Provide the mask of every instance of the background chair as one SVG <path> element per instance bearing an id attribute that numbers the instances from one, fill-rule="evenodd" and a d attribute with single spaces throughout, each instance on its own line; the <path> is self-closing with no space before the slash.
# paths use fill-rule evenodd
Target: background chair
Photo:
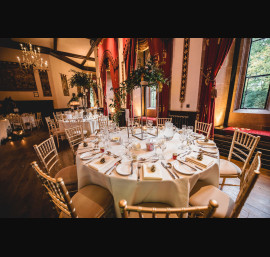
<path id="1" fill-rule="evenodd" d="M 50 117 L 45 117 L 46 122 L 48 127 L 49 133 L 51 135 L 54 137 L 56 137 L 57 141 L 58 149 L 59 147 L 59 137 L 62 141 L 65 136 L 65 131 L 61 130 L 58 128 L 57 127 L 54 121 L 55 120 L 50 119 Z"/>
<path id="2" fill-rule="evenodd" d="M 98 123 L 99 127 L 98 131 L 101 131 L 107 128 L 108 128 L 108 122 L 109 124 L 108 117 L 109 116 L 100 116 L 102 117 L 98 117 Z"/>
<path id="3" fill-rule="evenodd" d="M 222 189 L 225 184 L 225 182 L 226 178 L 241 178 L 242 174 L 244 173 L 256 147 L 260 139 L 260 136 L 254 136 L 248 133 L 240 131 L 241 130 L 235 130 L 234 133 L 229 153 L 228 158 L 227 160 L 223 159 L 220 159 L 220 177 L 223 178 L 220 189 Z M 243 162 L 243 164 L 242 168 L 239 167 L 231 161 L 233 155 L 239 159 Z"/>
<path id="4" fill-rule="evenodd" d="M 76 165 L 68 166 L 64 168 L 63 167 L 60 161 L 59 157 L 54 141 L 53 136 L 50 136 L 50 138 L 44 141 L 38 145 L 33 146 L 40 161 L 49 175 L 55 174 L 53 178 L 57 178 L 62 177 L 67 187 L 70 192 L 76 192 L 78 187 L 77 170 Z"/>
<path id="5" fill-rule="evenodd" d="M 165 126 L 165 124 L 167 121 L 172 122 L 172 118 L 157 118 L 157 126 Z"/>
<path id="6" fill-rule="evenodd" d="M 191 207 L 181 208 L 176 208 L 168 207 L 168 205 L 160 203 L 145 203 L 132 206 L 127 204 L 127 200 L 122 200 L 119 202 L 119 206 L 122 218 L 183 218 L 187 214 L 189 218 L 211 218 L 215 211 L 218 206 L 217 202 L 213 200 L 210 200 L 208 205 L 202 206 Z"/>
<path id="7" fill-rule="evenodd" d="M 106 189 L 100 186 L 96 185 L 88 185 L 78 190 L 78 192 L 71 198 L 68 190 L 65 185 L 64 181 L 61 177 L 53 178 L 43 172 L 38 166 L 36 162 L 32 162 L 31 165 L 35 171 L 42 184 L 46 190 L 55 208 L 59 215 L 59 218 L 106 218 L 106 217 L 110 218 L 115 217 L 114 205 L 113 198 L 110 192 Z"/>
<path id="8" fill-rule="evenodd" d="M 43 126 L 44 125 L 43 122 L 41 112 L 37 112 L 35 116 L 35 121 L 38 128 L 42 125 Z"/>
<path id="9" fill-rule="evenodd" d="M 209 124 L 209 123 L 200 122 L 196 120 L 195 119 L 195 123 L 194 132 L 197 133 L 201 133 L 207 137 L 209 139 L 210 132 L 212 127 L 212 123 Z"/>
<path id="10" fill-rule="evenodd" d="M 82 126 L 75 126 L 77 127 L 73 127 L 66 129 L 65 130 L 66 136 L 68 140 L 70 147 L 73 153 L 74 157 L 76 156 L 76 150 L 79 144 L 83 142 L 84 139 L 83 128 Z"/>
<path id="11" fill-rule="evenodd" d="M 192 193 L 189 202 L 191 206 L 203 205 L 207 203 L 210 199 L 214 199 L 218 201 L 219 205 L 213 217 L 220 218 L 236 218 L 240 215 L 241 210 L 245 203 L 259 176 L 260 175 L 261 161 L 261 152 L 257 152 L 256 156 L 255 156 L 251 165 L 247 172 L 243 174 L 240 185 L 240 190 L 235 201 L 229 196 L 224 192 L 220 190 L 216 187 L 211 185 L 203 186 L 197 190 L 196 188 Z"/>

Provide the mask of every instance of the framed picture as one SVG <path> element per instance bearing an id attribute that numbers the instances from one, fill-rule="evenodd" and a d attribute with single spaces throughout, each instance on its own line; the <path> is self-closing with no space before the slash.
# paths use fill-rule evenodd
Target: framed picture
<path id="1" fill-rule="evenodd" d="M 35 97 L 39 97 L 39 93 L 36 91 L 37 92 L 33 92 L 34 96 Z"/>
<path id="2" fill-rule="evenodd" d="M 44 71 L 39 70 L 38 72 L 39 72 L 40 79 L 43 92 L 43 96 L 45 97 L 48 96 L 48 97 L 52 96 L 49 80 L 47 71 L 46 70 Z"/>

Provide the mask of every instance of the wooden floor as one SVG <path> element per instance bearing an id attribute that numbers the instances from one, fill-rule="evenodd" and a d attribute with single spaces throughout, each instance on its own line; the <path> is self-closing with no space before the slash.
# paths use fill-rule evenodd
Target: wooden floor
<path id="1" fill-rule="evenodd" d="M 0 205 L 1 207 L 0 218 L 57 218 L 57 212 L 53 210 L 52 205 L 49 199 L 30 165 L 32 161 L 38 160 L 35 152 L 33 148 L 33 144 L 38 144 L 49 137 L 47 129 L 33 130 L 30 136 L 25 137 L 21 140 L 12 142 L 10 141 L 5 144 L 0 146 Z M 270 218 L 270 174 L 269 170 L 263 170 L 255 186 L 241 212 L 240 218 Z M 60 142 L 59 156 L 64 166 L 73 165 L 73 156 L 69 147 L 68 142 L 65 140 Z M 239 186 L 224 186 L 223 190 L 235 200 L 239 190 Z M 228 179 L 228 183 L 233 183 L 237 184 L 238 180 Z"/>

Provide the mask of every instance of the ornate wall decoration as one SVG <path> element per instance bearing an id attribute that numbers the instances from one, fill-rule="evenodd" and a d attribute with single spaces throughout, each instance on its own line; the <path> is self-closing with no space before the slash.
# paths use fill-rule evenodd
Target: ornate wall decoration
<path id="1" fill-rule="evenodd" d="M 40 71 L 39 69 L 39 74 L 42 88 L 43 92 L 43 96 L 45 97 L 46 96 L 52 96 L 50 85 L 48 77 L 48 75 L 47 71 Z"/>
<path id="2" fill-rule="evenodd" d="M 61 74 L 60 72 L 61 77 L 62 87 L 64 96 L 69 96 L 70 94 L 69 95 L 69 90 L 67 80 L 67 78 L 65 74 Z"/>
<path id="3" fill-rule="evenodd" d="M 7 62 L 1 61 L 0 64 L 0 91 L 37 91 L 37 88 L 33 70 L 31 70 L 27 72 L 22 71 L 18 63 L 14 62 Z"/>
<path id="4" fill-rule="evenodd" d="M 186 84 L 187 80 L 188 68 L 189 50 L 190 42 L 190 38 L 184 38 L 184 42 L 183 59 L 182 72 L 182 76 L 180 92 L 180 96 L 181 108 L 185 100 Z"/>

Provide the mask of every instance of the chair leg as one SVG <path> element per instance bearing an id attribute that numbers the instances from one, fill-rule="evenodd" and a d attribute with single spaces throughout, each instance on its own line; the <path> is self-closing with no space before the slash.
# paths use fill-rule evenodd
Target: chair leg
<path id="1" fill-rule="evenodd" d="M 223 178 L 222 183 L 220 187 L 220 190 L 222 190 L 225 183 L 226 178 Z"/>

